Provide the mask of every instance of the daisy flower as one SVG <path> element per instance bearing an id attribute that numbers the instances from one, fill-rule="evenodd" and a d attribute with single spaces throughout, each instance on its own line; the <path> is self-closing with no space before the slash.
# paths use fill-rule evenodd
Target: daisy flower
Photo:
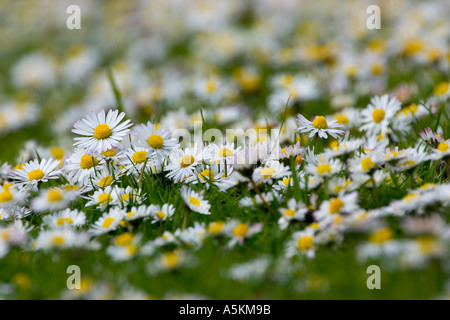
<path id="1" fill-rule="evenodd" d="M 41 231 L 37 238 L 33 244 L 33 248 L 37 250 L 48 250 L 57 248 L 62 249 L 78 247 L 86 248 L 89 244 L 89 236 L 85 233 L 77 233 L 73 230 L 66 228 L 61 229 L 57 229 L 46 231 Z"/>
<path id="2" fill-rule="evenodd" d="M 287 242 L 285 250 L 285 257 L 290 258 L 296 255 L 303 255 L 309 258 L 315 258 L 315 249 L 316 245 L 315 230 L 312 228 L 306 228 L 305 230 L 296 232 L 292 235 L 292 239 Z"/>
<path id="3" fill-rule="evenodd" d="M 242 148 L 240 147 L 235 148 L 233 143 L 230 143 L 218 145 L 211 143 L 205 148 L 204 155 L 204 159 L 210 162 L 214 162 L 217 164 L 222 164 L 225 162 L 230 163 L 234 157 L 234 155 Z"/>
<path id="4" fill-rule="evenodd" d="M 137 207 L 133 206 L 126 214 L 124 218 L 126 220 L 130 221 L 142 218 L 146 218 L 152 216 L 152 210 L 151 206 L 142 205 Z"/>
<path id="5" fill-rule="evenodd" d="M 151 152 L 148 148 L 137 147 L 131 150 L 131 148 L 124 152 L 121 158 L 119 163 L 122 168 L 122 173 L 128 174 L 132 173 L 137 176 L 141 174 L 143 167 L 145 166 L 144 170 L 153 167 L 151 166 L 157 163 L 151 158 Z"/>
<path id="6" fill-rule="evenodd" d="M 167 174 L 167 178 L 173 179 L 175 183 L 182 182 L 191 177 L 194 176 L 194 170 L 198 163 L 202 161 L 201 145 L 197 144 L 192 148 L 186 148 L 185 150 L 179 149 L 175 149 L 172 153 L 170 157 L 170 161 L 164 170 L 167 171 L 171 171 Z"/>
<path id="7" fill-rule="evenodd" d="M 196 192 L 189 188 L 184 185 L 183 185 L 181 189 L 180 190 L 180 194 L 182 198 L 188 207 L 191 211 L 203 214 L 210 215 L 210 205 L 208 201 L 203 199 L 203 197 Z"/>
<path id="8" fill-rule="evenodd" d="M 124 218 L 126 214 L 124 210 L 119 208 L 115 207 L 111 209 L 110 208 L 109 212 L 103 214 L 95 223 L 91 228 L 90 232 L 95 235 L 99 235 L 115 230 L 119 227 L 121 222 Z"/>
<path id="9" fill-rule="evenodd" d="M 48 189 L 41 190 L 39 196 L 31 200 L 31 207 L 34 211 L 38 213 L 46 211 L 57 210 L 62 209 L 66 207 L 70 204 L 70 199 L 66 197 L 66 192 L 59 188 L 52 188 Z"/>
<path id="10" fill-rule="evenodd" d="M 424 129 L 425 130 L 419 132 L 420 137 L 428 144 L 435 148 L 441 143 L 444 141 L 444 137 L 441 135 L 437 133 L 432 131 L 431 128 L 428 127 Z"/>
<path id="11" fill-rule="evenodd" d="M 154 220 L 153 219 L 152 223 L 162 222 L 161 221 L 171 220 L 175 212 L 175 209 L 173 205 L 169 204 L 165 204 L 161 206 L 157 205 L 151 205 L 150 208 L 151 214 Z"/>
<path id="12" fill-rule="evenodd" d="M 302 115 L 298 113 L 297 122 L 298 126 L 297 131 L 301 133 L 309 133 L 309 137 L 313 137 L 317 134 L 321 138 L 327 139 L 329 135 L 337 139 L 339 136 L 344 134 L 344 130 L 341 130 L 344 126 L 336 121 L 338 120 L 327 121 L 325 117 L 321 116 L 317 116 L 312 122 L 308 120 Z"/>
<path id="13" fill-rule="evenodd" d="M 444 140 L 437 145 L 436 149 L 433 149 L 433 152 L 431 157 L 436 160 L 450 155 L 450 139 L 448 139 L 444 141 Z"/>
<path id="14" fill-rule="evenodd" d="M 64 170 L 66 170 L 68 176 L 68 180 L 73 183 L 75 182 L 80 183 L 83 185 L 87 185 L 91 183 L 91 177 L 95 176 L 97 171 L 102 171 L 105 161 L 90 153 L 86 153 L 86 151 L 81 149 L 76 149 L 69 158 L 65 162 Z"/>
<path id="15" fill-rule="evenodd" d="M 72 132 L 82 136 L 73 138 L 76 141 L 73 146 L 78 146 L 90 151 L 100 153 L 109 149 L 116 148 L 122 149 L 121 141 L 126 134 L 130 131 L 129 127 L 132 125 L 129 119 L 121 123 L 121 122 L 125 115 L 123 112 L 118 114 L 119 110 L 109 110 L 106 116 L 104 110 L 97 114 L 93 112 L 82 119 L 75 122 Z"/>
<path id="16" fill-rule="evenodd" d="M 281 163 L 277 161 L 267 161 L 264 167 L 259 167 L 255 169 L 252 175 L 252 178 L 255 183 L 259 183 L 262 182 L 271 184 L 273 183 L 273 179 L 277 179 L 282 178 L 286 176 L 290 176 L 291 174 L 289 167 L 285 166 Z"/>
<path id="17" fill-rule="evenodd" d="M 129 260 L 134 257 L 138 250 L 138 247 L 141 237 L 140 235 L 134 235 L 129 232 L 125 232 L 115 237 L 114 241 L 114 245 L 108 247 L 106 252 L 113 260 L 118 261 L 124 261 Z"/>
<path id="18" fill-rule="evenodd" d="M 44 216 L 43 219 L 43 225 L 47 226 L 52 229 L 67 227 L 78 227 L 84 225 L 86 222 L 86 216 L 84 212 L 81 212 L 76 209 L 74 211 L 68 208 L 64 210 L 57 212 L 53 214 Z"/>
<path id="19" fill-rule="evenodd" d="M 306 166 L 306 171 L 310 174 L 315 176 L 324 177 L 328 177 L 337 173 L 341 171 L 342 169 L 342 164 L 339 160 L 335 159 L 328 159 L 322 156 L 319 156 L 316 161 L 313 161 Z"/>
<path id="20" fill-rule="evenodd" d="M 23 165 L 22 169 L 16 169 L 12 175 L 12 179 L 18 180 L 19 182 L 15 184 L 18 187 L 35 187 L 40 182 L 46 182 L 50 179 L 58 179 L 60 174 L 61 173 L 59 169 L 55 169 L 60 165 L 60 160 L 48 159 L 42 159 L 40 163 L 35 159 Z"/>
<path id="21" fill-rule="evenodd" d="M 227 247 L 230 249 L 234 247 L 237 244 L 243 245 L 245 240 L 253 235 L 262 231 L 263 225 L 262 223 L 254 223 L 250 224 L 241 222 L 237 220 L 231 220 L 226 224 L 225 229 L 225 234 L 231 237 L 230 241 L 228 242 Z"/>
<path id="22" fill-rule="evenodd" d="M 280 208 L 279 211 L 282 216 L 280 217 L 278 221 L 278 225 L 279 225 L 281 230 L 282 230 L 286 229 L 289 225 L 289 223 L 293 220 L 301 221 L 305 218 L 305 214 L 308 212 L 308 208 L 302 203 L 297 203 L 296 199 L 291 198 L 287 203 L 287 208 Z"/>
<path id="23" fill-rule="evenodd" d="M 13 184 L 9 183 L 5 183 L 2 185 L 0 185 L 0 208 L 8 208 L 23 202 L 26 198 L 27 196 L 27 192 L 23 190 L 19 190 L 16 188 L 14 188 Z"/>
<path id="24" fill-rule="evenodd" d="M 94 206 L 94 205 L 101 209 L 105 209 L 108 205 L 117 204 L 118 202 L 118 198 L 117 193 L 110 187 L 112 186 L 109 186 L 104 189 L 102 189 L 95 191 L 93 195 L 86 196 L 87 199 L 89 199 L 85 206 Z"/>
<path id="25" fill-rule="evenodd" d="M 362 118 L 362 125 L 359 130 L 365 131 L 370 135 L 376 135 L 380 133 L 384 136 L 388 131 L 388 127 L 391 122 L 401 107 L 401 103 L 394 97 L 391 98 L 386 94 L 380 97 L 376 96 L 371 98 L 370 104 L 363 110 L 361 114 Z"/>
<path id="26" fill-rule="evenodd" d="M 133 132 L 137 139 L 137 146 L 144 148 L 148 148 L 155 154 L 157 159 L 161 161 L 169 156 L 172 150 L 177 144 L 174 138 L 173 140 L 171 131 L 163 127 L 158 126 L 153 124 L 149 121 L 145 126 L 145 124 L 141 124 L 134 127 Z"/>
<path id="27" fill-rule="evenodd" d="M 113 192 L 118 200 L 122 205 L 141 204 L 145 197 L 145 194 L 142 198 L 141 194 L 141 190 L 134 189 L 133 187 L 129 186 L 128 185 L 125 189 L 123 188 L 114 188 Z"/>
<path id="28" fill-rule="evenodd" d="M 331 221 L 335 218 L 337 214 L 349 214 L 354 212 L 359 209 L 357 202 L 358 198 L 358 192 L 354 192 L 349 194 L 345 194 L 341 193 L 336 197 L 330 199 L 323 202 L 322 203 L 318 211 L 314 212 L 313 216 L 317 221 L 326 223 Z"/>

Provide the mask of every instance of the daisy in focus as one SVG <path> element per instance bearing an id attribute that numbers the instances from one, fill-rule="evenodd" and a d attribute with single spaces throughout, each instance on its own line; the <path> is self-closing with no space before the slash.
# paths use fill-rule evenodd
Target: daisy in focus
<path id="1" fill-rule="evenodd" d="M 183 185 L 181 189 L 180 190 L 180 194 L 182 198 L 188 207 L 191 211 L 203 214 L 209 215 L 211 214 L 210 209 L 210 205 L 208 201 L 206 200 L 196 192 L 191 189 L 190 188 Z"/>
<path id="2" fill-rule="evenodd" d="M 312 122 L 308 120 L 302 115 L 298 114 L 297 118 L 297 122 L 298 126 L 297 131 L 300 133 L 309 133 L 310 138 L 316 135 L 321 138 L 327 139 L 329 135 L 336 139 L 340 136 L 344 134 L 344 130 L 341 130 L 344 126 L 335 120 L 327 121 L 325 117 L 321 116 L 316 116 Z"/>
<path id="3" fill-rule="evenodd" d="M 14 186 L 27 188 L 32 187 L 36 187 L 39 182 L 46 182 L 51 179 L 58 179 L 61 172 L 57 168 L 60 164 L 60 160 L 48 159 L 43 159 L 39 164 L 39 160 L 35 159 L 23 165 L 22 169 L 16 169 L 12 175 L 12 179 L 19 180 Z"/>
<path id="4" fill-rule="evenodd" d="M 109 149 L 118 148 L 122 148 L 121 142 L 124 136 L 126 136 L 130 130 L 129 128 L 132 124 L 127 120 L 121 123 L 122 119 L 125 117 L 125 113 L 118 114 L 119 110 L 109 110 L 106 115 L 104 110 L 97 114 L 93 112 L 82 119 L 75 122 L 72 132 L 82 136 L 73 138 L 76 141 L 73 146 L 78 146 L 87 150 L 99 153 L 101 153 Z"/>

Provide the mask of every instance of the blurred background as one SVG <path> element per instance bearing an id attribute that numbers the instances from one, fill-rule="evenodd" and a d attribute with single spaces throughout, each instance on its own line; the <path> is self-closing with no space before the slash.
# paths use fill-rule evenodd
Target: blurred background
<path id="1" fill-rule="evenodd" d="M 111 70 L 123 99 L 124 108 L 132 119 L 144 121 L 151 119 L 158 120 L 169 111 L 178 112 L 177 119 L 198 118 L 199 108 L 220 114 L 220 108 L 233 106 L 242 117 L 278 117 L 288 100 L 293 112 L 299 110 L 307 114 L 311 109 L 329 112 L 348 107 L 364 106 L 370 96 L 393 90 L 402 102 L 421 96 L 429 89 L 428 85 L 445 78 L 449 70 L 449 23 L 450 3 L 446 1 L 338 1 L 256 0 L 241 1 L 223 0 L 155 0 L 151 1 L 51 0 L 22 1 L 2 0 L 0 11 L 0 32 L 2 40 L 0 51 L 0 145 L 2 149 L 0 160 L 13 160 L 22 142 L 34 138 L 45 144 L 53 142 L 55 135 L 70 146 L 70 128 L 84 113 L 117 106 L 107 72 Z M 370 30 L 366 27 L 367 7 L 375 3 L 381 7 L 381 30 Z M 66 11 L 71 4 L 81 8 L 81 30 L 69 30 L 65 24 L 70 15 Z M 189 126 L 189 122 L 173 121 L 172 126 Z M 388 67 L 396 64 L 396 73 L 390 73 Z"/>

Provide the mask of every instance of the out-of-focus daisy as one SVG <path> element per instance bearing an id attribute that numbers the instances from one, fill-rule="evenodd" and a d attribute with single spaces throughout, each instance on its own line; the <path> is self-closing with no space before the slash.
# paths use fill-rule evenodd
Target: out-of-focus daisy
<path id="1" fill-rule="evenodd" d="M 428 144 L 435 148 L 441 143 L 444 141 L 444 137 L 441 135 L 437 133 L 432 131 L 431 128 L 427 127 L 422 131 L 419 132 L 419 134 L 424 141 Z"/>
<path id="2" fill-rule="evenodd" d="M 287 203 L 287 208 L 280 208 L 279 211 L 280 212 L 282 216 L 280 217 L 278 221 L 278 226 L 279 224 L 281 230 L 283 230 L 287 228 L 292 220 L 295 220 L 300 221 L 304 219 L 305 215 L 308 211 L 308 208 L 302 203 L 297 203 L 296 199 L 291 198 Z"/>
<path id="3" fill-rule="evenodd" d="M 122 209 L 116 207 L 109 209 L 109 212 L 103 214 L 95 223 L 91 228 L 90 232 L 95 235 L 99 235 L 115 230 L 119 227 L 121 222 L 124 218 L 126 214 Z"/>
<path id="4" fill-rule="evenodd" d="M 390 124 L 401 107 L 401 103 L 394 97 L 390 98 L 387 94 L 380 97 L 378 96 L 371 98 L 370 104 L 361 112 L 362 120 L 363 125 L 359 128 L 364 131 L 366 131 L 370 135 L 376 135 L 380 133 L 384 135 L 387 133 Z"/>
<path id="5" fill-rule="evenodd" d="M 20 203 L 25 199 L 27 195 L 26 191 L 15 188 L 12 183 L 5 183 L 2 185 L 0 185 L 0 208 L 7 208 L 16 205 Z"/>
<path id="6" fill-rule="evenodd" d="M 309 258 L 314 258 L 315 254 L 316 241 L 314 229 L 310 228 L 304 229 L 306 230 L 296 232 L 292 235 L 292 239 L 286 243 L 285 254 L 288 259 L 296 255 L 303 255 Z"/>
<path id="7" fill-rule="evenodd" d="M 202 196 L 188 187 L 184 186 L 180 189 L 180 194 L 182 198 L 188 207 L 191 211 L 203 214 L 210 215 L 210 205 L 208 201 L 203 199 L 203 196 Z"/>
<path id="8" fill-rule="evenodd" d="M 88 153 L 81 149 L 76 149 L 72 154 L 66 161 L 64 168 L 67 172 L 69 181 L 74 182 L 78 182 L 84 185 L 91 184 L 91 180 L 92 176 L 95 176 L 96 172 L 101 171 L 105 163 L 104 159 L 100 159 L 92 154 Z"/>
<path id="9" fill-rule="evenodd" d="M 124 218 L 125 220 L 129 220 L 129 221 L 138 219 L 151 217 L 152 213 L 151 206 L 142 205 L 137 207 L 133 206 L 126 214 Z"/>
<path id="10" fill-rule="evenodd" d="M 86 222 L 86 216 L 84 212 L 81 212 L 76 209 L 72 210 L 68 208 L 62 211 L 57 212 L 50 215 L 43 216 L 43 225 L 45 225 L 52 229 L 67 227 L 78 227 L 84 225 Z"/>
<path id="11" fill-rule="evenodd" d="M 266 183 L 272 184 L 273 179 L 278 179 L 286 176 L 290 176 L 291 174 L 289 167 L 285 166 L 281 163 L 277 161 L 267 161 L 264 167 L 259 167 L 255 169 L 252 175 L 252 178 L 255 183 L 265 182 Z"/>
<path id="12" fill-rule="evenodd" d="M 179 149 L 175 149 L 172 153 L 170 157 L 170 161 L 164 170 L 167 171 L 171 171 L 167 175 L 168 178 L 173 179 L 175 183 L 183 181 L 193 176 L 194 176 L 194 170 L 197 164 L 202 161 L 202 156 L 200 148 L 201 146 L 197 144 L 193 148 Z"/>
<path id="13" fill-rule="evenodd" d="M 106 208 L 109 205 L 116 204 L 118 201 L 118 196 L 117 194 L 111 186 L 109 186 L 104 189 L 101 189 L 96 191 L 91 195 L 86 196 L 86 198 L 90 200 L 86 203 L 86 206 L 92 206 L 94 205 L 102 209 Z"/>
<path id="14" fill-rule="evenodd" d="M 237 244 L 243 245 L 245 240 L 253 235 L 262 231 L 263 225 L 262 223 L 244 223 L 237 220 L 230 220 L 226 225 L 225 230 L 225 234 L 231 237 L 231 238 L 227 245 L 228 248 L 233 248 Z"/>
<path id="15" fill-rule="evenodd" d="M 150 208 L 153 219 L 152 223 L 158 223 L 156 222 L 166 221 L 170 220 L 173 216 L 175 212 L 175 209 L 173 205 L 169 204 L 165 204 L 161 206 L 157 205 L 151 205 Z"/>
<path id="16" fill-rule="evenodd" d="M 136 144 L 141 147 L 146 148 L 150 148 L 155 154 L 156 158 L 160 160 L 164 159 L 169 156 L 172 150 L 178 143 L 172 137 L 171 131 L 165 128 L 152 124 L 150 121 L 145 124 L 141 124 L 134 127 L 133 131 L 137 139 Z"/>
<path id="17" fill-rule="evenodd" d="M 121 123 L 121 122 L 125 115 L 123 112 L 118 114 L 119 110 L 109 110 L 106 116 L 104 109 L 100 113 L 96 114 L 93 112 L 82 119 L 75 122 L 73 132 L 84 137 L 74 137 L 75 142 L 74 145 L 85 149 L 89 151 L 100 153 L 109 149 L 116 148 L 122 148 L 121 140 L 131 130 L 127 129 L 132 125 L 129 119 Z"/>
<path id="18" fill-rule="evenodd" d="M 342 164 L 339 160 L 335 159 L 328 159 L 322 156 L 320 156 L 317 160 L 317 161 L 309 163 L 306 167 L 306 171 L 312 175 L 322 177 L 327 177 L 335 174 L 342 170 Z"/>
<path id="19" fill-rule="evenodd" d="M 68 206 L 71 200 L 66 196 L 66 192 L 59 188 L 51 188 L 47 189 L 41 190 L 39 196 L 31 200 L 31 206 L 35 212 L 41 212 L 49 210 L 59 210 L 64 208 Z"/>
<path id="20" fill-rule="evenodd" d="M 42 159 L 40 163 L 37 159 L 35 159 L 23 165 L 22 169 L 17 169 L 12 173 L 12 178 L 20 181 L 15 184 L 18 187 L 35 187 L 40 182 L 46 182 L 50 179 L 57 179 L 61 173 L 59 169 L 56 168 L 60 165 L 60 160 L 48 159 Z"/>
<path id="21" fill-rule="evenodd" d="M 41 231 L 39 235 L 33 244 L 33 248 L 37 250 L 63 249 L 77 247 L 86 247 L 89 242 L 89 236 L 85 233 L 78 233 L 72 230 L 67 228 L 57 229 L 46 231 Z"/>
<path id="22" fill-rule="evenodd" d="M 355 212 L 359 208 L 357 203 L 358 195 L 357 191 L 349 194 L 340 194 L 336 197 L 330 199 L 330 200 L 323 201 L 318 211 L 314 212 L 314 217 L 317 221 L 326 223 L 329 222 L 336 217 L 336 214 L 347 214 Z"/>
<path id="23" fill-rule="evenodd" d="M 138 252 L 138 248 L 141 237 L 140 235 L 134 235 L 129 232 L 125 232 L 115 237 L 114 241 L 114 245 L 109 246 L 107 250 L 107 254 L 115 261 L 123 261 L 130 260 Z"/>
<path id="24" fill-rule="evenodd" d="M 312 137 L 317 134 L 321 138 L 327 139 L 329 135 L 337 139 L 339 136 L 344 134 L 344 131 L 340 129 L 344 126 L 335 120 L 327 121 L 325 117 L 321 116 L 317 116 L 312 122 L 308 120 L 302 115 L 299 113 L 297 119 L 298 127 L 297 131 L 301 133 L 309 133 L 309 137 Z"/>

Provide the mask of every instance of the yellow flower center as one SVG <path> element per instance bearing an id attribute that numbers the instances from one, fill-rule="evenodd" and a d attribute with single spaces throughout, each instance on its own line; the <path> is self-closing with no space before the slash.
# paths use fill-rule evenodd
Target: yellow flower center
<path id="1" fill-rule="evenodd" d="M 129 200 L 130 196 L 130 194 L 125 194 L 121 196 L 121 202 L 125 202 Z"/>
<path id="2" fill-rule="evenodd" d="M 337 121 L 337 123 L 342 123 L 340 124 L 347 125 L 349 122 L 349 120 L 347 116 L 343 114 L 340 114 L 335 117 L 335 118 Z"/>
<path id="3" fill-rule="evenodd" d="M 138 249 L 137 246 L 133 245 L 128 245 L 127 247 L 126 245 L 126 250 L 128 254 L 133 255 L 137 252 Z"/>
<path id="4" fill-rule="evenodd" d="M 122 234 L 117 236 L 115 240 L 115 243 L 120 246 L 125 246 L 131 244 L 131 243 L 133 239 L 133 234 L 129 232 L 126 232 Z"/>
<path id="5" fill-rule="evenodd" d="M 261 170 L 261 174 L 265 179 L 269 178 L 275 173 L 275 169 L 271 168 L 265 168 Z"/>
<path id="6" fill-rule="evenodd" d="M 330 165 L 326 164 L 321 164 L 323 165 L 318 165 L 317 168 L 317 173 L 320 174 L 325 174 L 330 173 L 332 169 Z"/>
<path id="7" fill-rule="evenodd" d="M 181 168 L 185 168 L 189 166 L 195 162 L 195 158 L 191 155 L 183 155 L 180 161 L 180 166 Z"/>
<path id="8" fill-rule="evenodd" d="M 88 169 L 93 167 L 97 165 L 99 161 L 98 162 L 97 158 L 87 154 L 86 154 L 82 156 L 80 162 L 80 167 L 83 169 Z"/>
<path id="9" fill-rule="evenodd" d="M 105 139 L 111 136 L 112 132 L 108 125 L 106 124 L 98 124 L 94 130 L 94 137 L 99 140 L 104 139 Z"/>
<path id="10" fill-rule="evenodd" d="M 342 200 L 338 198 L 335 198 L 330 201 L 329 208 L 330 213 L 333 214 L 338 213 L 344 205 L 343 201 Z"/>
<path id="11" fill-rule="evenodd" d="M 321 116 L 317 116 L 312 123 L 313 126 L 318 129 L 327 129 L 328 127 L 327 121 L 326 121 L 325 117 Z"/>
<path id="12" fill-rule="evenodd" d="M 55 236 L 51 239 L 51 243 L 55 245 L 63 245 L 65 241 L 64 237 L 60 236 Z"/>
<path id="13" fill-rule="evenodd" d="M 8 190 L 5 191 L 0 193 L 0 203 L 5 203 L 10 201 L 13 200 L 13 196 L 11 192 Z"/>
<path id="14" fill-rule="evenodd" d="M 442 82 L 435 87 L 434 92 L 437 95 L 443 95 L 449 91 L 450 87 L 450 82 Z"/>
<path id="15" fill-rule="evenodd" d="M 159 135 L 156 134 L 152 134 L 148 139 L 147 141 L 150 146 L 155 149 L 160 149 L 162 148 L 164 143 L 164 139 Z"/>
<path id="16" fill-rule="evenodd" d="M 290 209 L 286 209 L 285 213 L 284 214 L 285 216 L 294 217 L 295 213 L 295 210 Z"/>
<path id="17" fill-rule="evenodd" d="M 411 105 L 403 108 L 401 109 L 403 110 L 401 110 L 403 114 L 408 115 L 408 113 L 415 114 L 417 111 L 418 110 L 418 106 L 414 104 Z"/>
<path id="18" fill-rule="evenodd" d="M 175 252 L 167 252 L 169 253 L 165 253 L 162 258 L 162 264 L 165 268 L 170 269 L 175 267 L 179 265 L 180 261 L 179 254 L 178 254 Z"/>
<path id="19" fill-rule="evenodd" d="M 28 177 L 29 181 L 35 180 L 39 180 L 43 178 L 45 174 L 44 174 L 43 170 L 39 169 L 35 169 L 37 170 L 33 170 L 28 173 Z"/>
<path id="20" fill-rule="evenodd" d="M 136 216 L 136 212 L 131 211 L 127 213 L 127 217 L 130 218 L 132 218 L 135 214 Z"/>
<path id="21" fill-rule="evenodd" d="M 78 187 L 75 185 L 69 184 L 61 188 L 64 190 L 67 191 L 74 191 L 78 190 Z"/>
<path id="22" fill-rule="evenodd" d="M 370 240 L 371 242 L 379 244 L 387 241 L 391 239 L 392 237 L 392 231 L 388 228 L 383 228 L 373 232 L 370 236 Z"/>
<path id="23" fill-rule="evenodd" d="M 190 197 L 189 200 L 189 201 L 191 204 L 196 206 L 200 206 L 200 200 L 198 198 L 194 197 Z"/>
<path id="24" fill-rule="evenodd" d="M 50 190 L 47 195 L 47 200 L 50 202 L 56 202 L 61 201 L 63 197 L 60 191 L 56 190 Z"/>
<path id="25" fill-rule="evenodd" d="M 437 148 L 438 150 L 442 152 L 446 152 L 449 148 L 449 144 L 445 142 L 443 142 L 439 144 Z"/>
<path id="26" fill-rule="evenodd" d="M 240 223 L 234 228 L 233 233 L 235 236 L 240 237 L 245 237 L 245 236 L 247 233 L 249 228 L 247 224 L 243 223 Z"/>
<path id="27" fill-rule="evenodd" d="M 157 217 L 161 219 L 165 218 L 166 216 L 166 214 L 164 212 L 160 211 L 159 210 L 156 214 Z"/>
<path id="28" fill-rule="evenodd" d="M 50 149 L 50 152 L 53 157 L 58 160 L 63 160 L 64 154 L 64 150 L 62 148 L 58 147 L 54 147 Z"/>
<path id="29" fill-rule="evenodd" d="M 64 223 L 71 224 L 73 223 L 73 220 L 70 218 L 59 218 L 56 222 L 56 224 L 57 226 L 62 225 L 66 224 Z"/>
<path id="30" fill-rule="evenodd" d="M 314 237 L 312 236 L 302 236 L 304 237 L 300 237 L 297 242 L 297 246 L 299 250 L 304 251 L 311 249 L 313 245 L 314 239 Z"/>
<path id="31" fill-rule="evenodd" d="M 410 202 L 419 197 L 419 195 L 417 194 L 411 193 L 413 194 L 409 194 L 403 197 L 402 200 L 407 201 L 405 202 Z"/>
<path id="32" fill-rule="evenodd" d="M 290 178 L 284 178 L 286 179 L 282 180 L 282 183 L 287 187 L 288 186 L 290 182 Z"/>
<path id="33" fill-rule="evenodd" d="M 295 159 L 296 163 L 299 165 L 301 165 L 302 161 L 302 159 L 301 155 L 297 155 Z"/>
<path id="34" fill-rule="evenodd" d="M 214 81 L 212 80 L 208 80 L 205 85 L 206 91 L 209 93 L 211 93 L 215 91 L 216 89 L 216 85 Z"/>
<path id="35" fill-rule="evenodd" d="M 225 224 L 224 222 L 220 221 L 216 222 L 212 222 L 208 227 L 208 231 L 212 233 L 217 234 L 221 232 Z"/>
<path id="36" fill-rule="evenodd" d="M 109 203 L 112 199 L 109 193 L 103 193 L 98 196 L 98 203 L 100 204 L 104 204 Z"/>
<path id="37" fill-rule="evenodd" d="M 101 155 L 105 156 L 106 157 L 112 157 L 116 155 L 116 151 L 112 149 L 107 149 L 107 150 L 102 152 Z"/>
<path id="38" fill-rule="evenodd" d="M 144 163 L 147 158 L 147 151 L 138 151 L 134 153 L 132 157 L 132 161 L 135 163 Z"/>
<path id="39" fill-rule="evenodd" d="M 115 219 L 113 217 L 109 217 L 105 219 L 102 224 L 102 228 L 109 228 L 114 221 Z"/>
<path id="40" fill-rule="evenodd" d="M 385 115 L 385 111 L 381 109 L 375 109 L 372 113 L 372 118 L 375 123 L 379 123 L 384 119 Z"/>
<path id="41" fill-rule="evenodd" d="M 101 178 L 99 182 L 98 181 L 98 186 L 103 188 L 109 186 L 113 181 L 113 177 L 111 176 L 106 176 L 102 178 Z"/>
<path id="42" fill-rule="evenodd" d="M 214 172 L 208 169 L 203 170 L 200 174 L 199 177 L 204 180 L 209 179 L 212 183 L 214 180 Z"/>
<path id="43" fill-rule="evenodd" d="M 232 150 L 225 148 L 218 150 L 218 155 L 222 157 L 229 157 L 234 155 L 232 154 L 234 154 Z"/>
<path id="44" fill-rule="evenodd" d="M 372 161 L 370 157 L 369 157 L 367 158 L 362 159 L 361 164 L 363 171 L 367 171 L 371 169 L 377 165 Z"/>

